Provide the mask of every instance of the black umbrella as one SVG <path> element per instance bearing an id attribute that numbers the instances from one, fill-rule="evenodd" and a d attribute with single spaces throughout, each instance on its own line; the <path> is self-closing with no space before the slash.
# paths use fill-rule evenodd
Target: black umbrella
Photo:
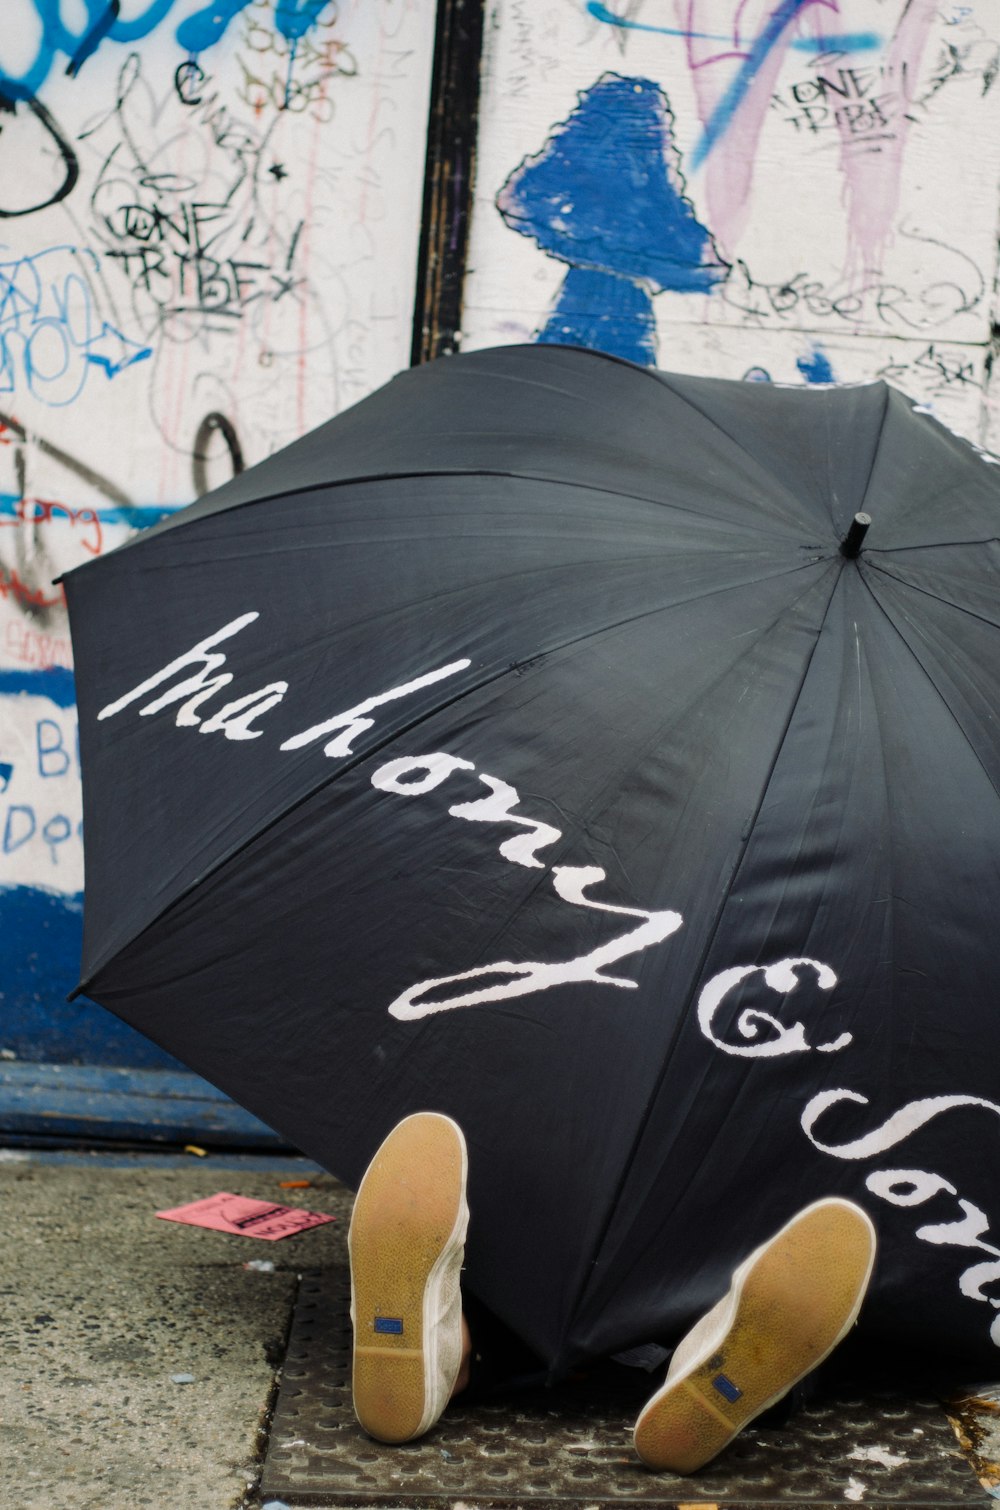
<path id="1" fill-rule="evenodd" d="M 467 1129 L 471 1163 L 468 1285 L 561 1373 L 578 1358 L 676 1334 L 724 1292 L 733 1266 L 801 1206 L 827 1192 L 860 1200 L 879 1225 L 883 1252 L 862 1324 L 892 1347 L 913 1344 L 983 1368 L 1000 1347 L 1000 1074 L 996 1053 L 1000 845 L 997 580 L 1000 486 L 994 463 L 882 383 L 822 391 L 669 376 L 583 350 L 527 346 L 460 356 L 403 375 L 357 407 L 67 581 L 77 662 L 86 824 L 86 927 L 81 989 L 149 1034 L 352 1185 L 388 1128 L 412 1109 L 438 1108 Z"/>

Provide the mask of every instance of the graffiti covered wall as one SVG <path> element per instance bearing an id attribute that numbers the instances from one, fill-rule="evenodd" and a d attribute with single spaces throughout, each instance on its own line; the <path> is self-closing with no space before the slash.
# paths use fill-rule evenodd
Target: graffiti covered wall
<path id="1" fill-rule="evenodd" d="M 0 1000 L 0 1051 L 47 1056 L 53 1009 L 75 978 L 83 883 L 79 780 L 70 645 L 58 573 L 111 547 L 369 392 L 409 361 L 436 5 L 417 0 L 6 0 L 0 39 Z M 969 437 L 1000 450 L 1000 389 L 993 375 L 1000 167 L 1000 9 L 989 0 L 488 0 L 463 347 L 527 340 L 577 342 L 678 370 L 786 384 L 888 378 Z"/>
<path id="2" fill-rule="evenodd" d="M 0 1052 L 53 1055 L 51 1011 L 76 981 L 83 878 L 79 781 L 70 643 L 58 573 L 104 551 L 364 396 L 409 362 L 435 15 L 421 0 L 6 0 L 0 38 L 0 993 L 5 1003 Z"/>
<path id="3" fill-rule="evenodd" d="M 952 428 L 996 448 L 1000 442 L 1000 403 L 990 393 L 1000 175 L 1000 12 L 993 0 L 496 0 L 489 6 L 476 192 L 463 329 L 465 348 L 522 340 L 571 341 L 684 372 L 795 383 L 887 379 L 927 405 Z"/>

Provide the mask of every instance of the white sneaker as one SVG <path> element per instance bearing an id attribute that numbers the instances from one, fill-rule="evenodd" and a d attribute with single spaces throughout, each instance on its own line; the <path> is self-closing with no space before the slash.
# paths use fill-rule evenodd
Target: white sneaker
<path id="1" fill-rule="evenodd" d="M 728 1294 L 693 1327 L 676 1348 L 664 1383 L 641 1411 L 634 1429 L 635 1446 L 644 1463 L 654 1470 L 691 1473 L 715 1457 L 752 1419 L 782 1398 L 796 1382 L 817 1366 L 844 1337 L 857 1318 L 871 1276 L 876 1250 L 876 1232 L 862 1208 L 840 1198 L 827 1198 L 806 1207 L 736 1269 Z"/>
<path id="2" fill-rule="evenodd" d="M 435 1424 L 449 1401 L 460 1368 L 462 1353 L 460 1273 L 469 1214 L 466 1201 L 467 1153 L 463 1132 L 452 1119 L 437 1113 L 417 1113 L 401 1121 L 389 1134 L 368 1166 L 355 1199 L 348 1241 L 352 1284 L 351 1317 L 354 1329 L 353 1396 L 355 1413 L 364 1430 L 382 1442 L 399 1443 L 419 1437 Z"/>

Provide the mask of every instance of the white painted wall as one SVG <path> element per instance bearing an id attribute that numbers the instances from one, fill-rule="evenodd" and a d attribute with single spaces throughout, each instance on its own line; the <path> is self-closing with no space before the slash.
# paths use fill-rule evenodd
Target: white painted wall
<path id="1" fill-rule="evenodd" d="M 609 225 L 641 194 L 629 153 L 609 162 L 596 129 L 559 165 L 560 127 L 606 74 L 651 82 L 672 116 L 669 157 L 675 182 L 731 271 L 708 293 L 653 291 L 657 366 L 733 378 L 755 375 L 793 384 L 822 376 L 850 382 L 885 376 L 971 438 L 1000 446 L 1000 402 L 989 394 L 988 361 L 995 292 L 1000 155 L 999 4 L 990 0 L 785 0 L 500 0 L 490 2 L 463 347 L 533 339 L 547 321 L 568 266 L 505 223 L 497 204 L 517 165 L 541 153 L 566 171 L 569 190 L 586 151 L 591 171 L 603 180 Z M 569 209 L 564 249 L 567 260 L 587 239 Z M 647 233 L 666 247 L 671 231 L 651 223 Z"/>
<path id="2" fill-rule="evenodd" d="M 107 0 L 4 0 L 0 39 L 0 90 L 19 95 L 0 123 L 0 887 L 38 888 L 73 900 L 83 883 L 75 714 L 64 674 L 72 658 L 62 592 L 51 580 L 232 474 L 226 426 L 249 466 L 385 382 L 409 361 L 435 19 L 433 0 L 124 0 L 114 25 Z M 36 939 L 12 940 L 7 930 L 0 955 L 37 946 Z"/>

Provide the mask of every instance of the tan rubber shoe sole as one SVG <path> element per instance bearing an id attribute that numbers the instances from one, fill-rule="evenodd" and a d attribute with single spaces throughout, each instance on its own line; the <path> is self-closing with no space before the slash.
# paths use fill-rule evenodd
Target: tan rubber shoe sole
<path id="1" fill-rule="evenodd" d="M 747 1423 L 781 1397 L 831 1352 L 856 1320 L 871 1275 L 875 1252 L 875 1230 L 865 1213 L 851 1203 L 831 1197 L 803 1210 L 736 1272 L 721 1323 L 689 1366 L 652 1396 L 636 1422 L 634 1441 L 641 1460 L 651 1469 L 689 1474 L 714 1458 Z"/>
<path id="2" fill-rule="evenodd" d="M 354 1333 L 353 1392 L 355 1414 L 367 1433 L 384 1442 L 402 1443 L 422 1434 L 437 1419 L 449 1397 L 461 1356 L 461 1309 L 457 1299 L 447 1322 L 457 1335 L 441 1337 L 440 1316 L 447 1286 L 456 1297 L 468 1215 L 465 1199 L 467 1160 L 464 1138 L 456 1122 L 438 1113 L 417 1113 L 398 1124 L 386 1138 L 368 1168 L 356 1196 L 349 1235 Z M 442 1359 L 450 1378 L 441 1378 Z"/>

